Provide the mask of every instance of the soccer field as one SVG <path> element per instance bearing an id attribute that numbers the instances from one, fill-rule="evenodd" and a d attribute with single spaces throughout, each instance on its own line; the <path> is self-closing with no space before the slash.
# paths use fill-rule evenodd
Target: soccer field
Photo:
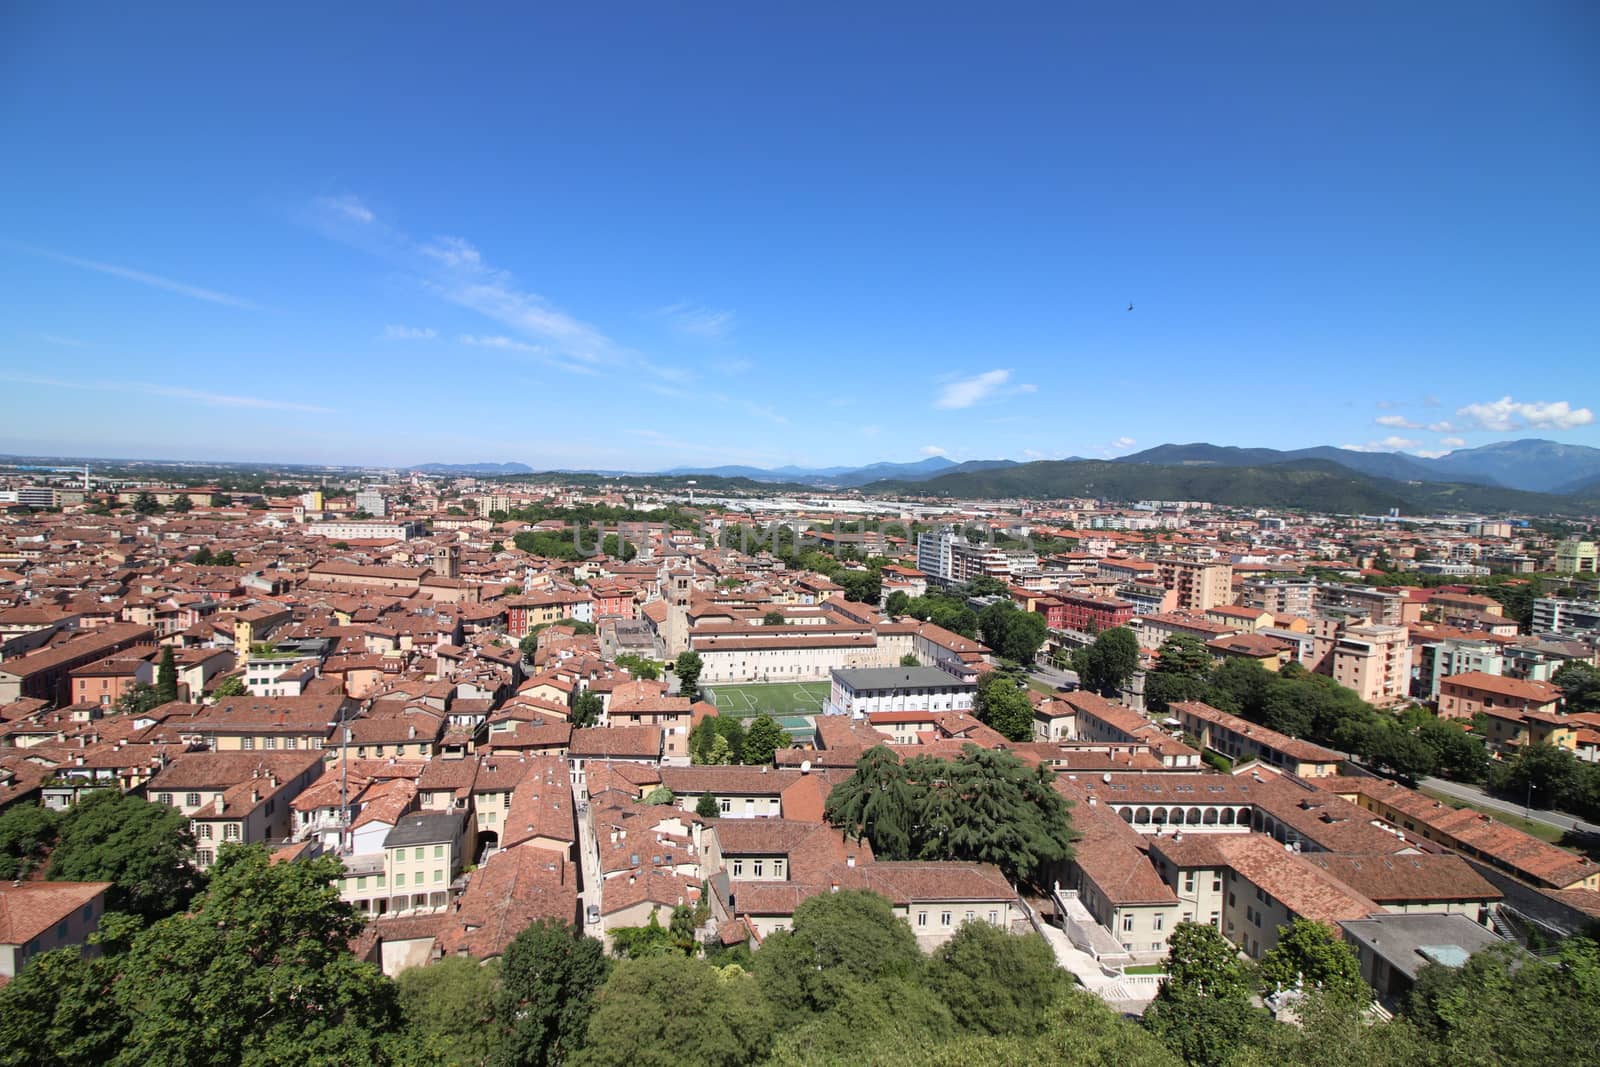
<path id="1" fill-rule="evenodd" d="M 830 684 L 825 682 L 739 685 L 720 685 L 709 687 L 705 690 L 711 702 L 717 706 L 719 714 L 730 714 L 745 718 L 753 717 L 764 712 L 774 716 L 819 714 L 830 695 Z"/>

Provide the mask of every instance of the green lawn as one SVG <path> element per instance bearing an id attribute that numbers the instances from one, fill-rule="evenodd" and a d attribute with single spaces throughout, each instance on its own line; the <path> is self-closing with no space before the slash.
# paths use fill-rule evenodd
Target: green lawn
<path id="1" fill-rule="evenodd" d="M 797 715 L 812 715 L 820 713 L 830 694 L 830 682 L 808 682 L 741 685 L 717 685 L 704 688 L 708 700 L 717 706 L 719 714 L 730 714 L 745 718 L 753 717 L 764 712 L 774 716 Z"/>
<path id="2" fill-rule="evenodd" d="M 1559 845 L 1563 839 L 1564 831 L 1558 828 L 1485 806 L 1477 805 L 1426 787 L 1421 787 L 1419 791 L 1455 808 L 1468 808 L 1488 815 L 1496 820 L 1547 842 Z"/>

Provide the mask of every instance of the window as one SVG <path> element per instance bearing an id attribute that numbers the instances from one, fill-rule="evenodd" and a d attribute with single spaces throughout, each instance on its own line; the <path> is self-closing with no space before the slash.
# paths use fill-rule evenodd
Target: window
<path id="1" fill-rule="evenodd" d="M 988 916 L 988 920 L 991 925 L 998 925 L 999 919 L 997 910 L 990 910 Z"/>
<path id="2" fill-rule="evenodd" d="M 198 807 L 201 802 L 199 793 L 196 792 L 186 793 L 185 806 L 194 807 Z M 169 793 L 159 795 L 159 802 L 171 805 L 173 801 L 173 795 Z"/>
<path id="3" fill-rule="evenodd" d="M 1187 893 L 1193 893 L 1195 889 L 1195 875 L 1193 871 L 1184 873 L 1184 891 Z"/>
<path id="4" fill-rule="evenodd" d="M 740 878 L 743 876 L 743 860 L 735 860 L 733 863 L 733 877 Z"/>
<path id="5" fill-rule="evenodd" d="M 434 845 L 434 859 L 442 859 L 444 856 L 444 847 L 442 844 Z"/>
<path id="6" fill-rule="evenodd" d="M 263 748 L 269 750 L 275 750 L 277 747 L 277 739 L 273 737 L 266 737 L 263 742 Z"/>
<path id="7" fill-rule="evenodd" d="M 1164 929 L 1164 915 L 1160 914 L 1156 914 L 1153 918 L 1153 930 L 1158 932 Z"/>
<path id="8" fill-rule="evenodd" d="M 285 738 L 284 747 L 288 750 L 294 750 L 298 749 L 299 743 L 298 739 L 293 737 Z"/>
<path id="9" fill-rule="evenodd" d="M 367 876 L 358 876 L 356 880 L 356 890 L 365 890 L 367 887 L 367 883 L 368 879 Z"/>
<path id="10" fill-rule="evenodd" d="M 926 927 L 927 925 L 928 913 L 925 911 L 920 911 L 917 916 L 917 927 Z"/>
<path id="11" fill-rule="evenodd" d="M 208 866 L 213 863 L 214 857 L 213 851 L 209 849 L 197 849 L 196 856 L 198 863 L 202 866 Z"/>
<path id="12" fill-rule="evenodd" d="M 1133 914 L 1123 916 L 1122 927 L 1123 932 L 1133 932 L 1135 921 Z"/>
<path id="13" fill-rule="evenodd" d="M 973 910 L 968 910 L 965 914 L 965 921 L 970 922 L 974 920 L 975 914 Z"/>
<path id="14" fill-rule="evenodd" d="M 421 846 L 414 847 L 414 853 L 413 858 L 417 861 L 422 861 L 425 857 L 425 848 Z"/>
<path id="15" fill-rule="evenodd" d="M 247 737 L 241 740 L 241 749 L 247 751 L 255 749 L 255 739 Z"/>
<path id="16" fill-rule="evenodd" d="M 227 823 L 224 828 L 224 839 L 230 841 L 236 841 L 240 840 L 240 824 L 236 823 Z"/>
<path id="17" fill-rule="evenodd" d="M 163 804 L 172 805 L 173 801 L 173 794 L 169 793 L 158 794 L 157 801 Z M 196 799 L 190 804 L 197 806 L 198 802 Z"/>
<path id="18" fill-rule="evenodd" d="M 754 860 L 752 864 L 754 877 L 763 877 L 765 873 L 765 864 L 763 860 Z"/>
<path id="19" fill-rule="evenodd" d="M 724 814 L 731 813 L 732 809 L 732 803 L 731 798 L 724 797 L 720 799 L 720 809 Z"/>
<path id="20" fill-rule="evenodd" d="M 943 911 L 941 914 L 941 925 L 947 927 L 951 925 L 952 914 L 948 911 Z"/>
<path id="21" fill-rule="evenodd" d="M 486 820 L 488 825 L 496 825 L 498 813 L 492 812 L 488 812 L 486 815 Z"/>
<path id="22" fill-rule="evenodd" d="M 396 872 L 394 883 L 396 887 L 403 887 L 406 883 L 406 876 L 404 872 Z"/>
<path id="23" fill-rule="evenodd" d="M 1235 894 L 1229 891 L 1228 898 L 1228 907 L 1236 907 L 1236 901 Z"/>
<path id="24" fill-rule="evenodd" d="M 1222 879 L 1220 875 L 1214 878 L 1212 888 L 1212 892 L 1217 893 L 1222 893 Z"/>
<path id="25" fill-rule="evenodd" d="M 375 884 L 377 888 L 385 888 L 387 878 L 385 874 L 377 874 L 375 877 Z"/>
<path id="26" fill-rule="evenodd" d="M 433 872 L 433 880 L 436 884 L 442 882 L 445 874 L 441 868 L 435 868 Z"/>
<path id="27" fill-rule="evenodd" d="M 197 838 L 201 840 L 208 840 L 212 839 L 213 833 L 213 827 L 207 823 L 201 823 L 197 825 Z"/>

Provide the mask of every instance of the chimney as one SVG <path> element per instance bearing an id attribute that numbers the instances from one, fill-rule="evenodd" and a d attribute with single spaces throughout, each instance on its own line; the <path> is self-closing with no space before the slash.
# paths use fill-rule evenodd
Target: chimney
<path id="1" fill-rule="evenodd" d="M 846 864 L 848 868 L 854 869 L 856 865 L 856 857 L 853 853 L 847 856 Z"/>

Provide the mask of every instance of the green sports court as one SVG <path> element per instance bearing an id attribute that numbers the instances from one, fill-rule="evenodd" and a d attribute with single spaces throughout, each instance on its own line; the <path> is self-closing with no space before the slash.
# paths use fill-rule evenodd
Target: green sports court
<path id="1" fill-rule="evenodd" d="M 749 718 L 765 712 L 775 717 L 820 714 L 830 695 L 831 687 L 828 681 L 815 682 L 732 685 L 716 685 L 703 689 L 707 700 L 716 706 L 720 714 Z"/>

